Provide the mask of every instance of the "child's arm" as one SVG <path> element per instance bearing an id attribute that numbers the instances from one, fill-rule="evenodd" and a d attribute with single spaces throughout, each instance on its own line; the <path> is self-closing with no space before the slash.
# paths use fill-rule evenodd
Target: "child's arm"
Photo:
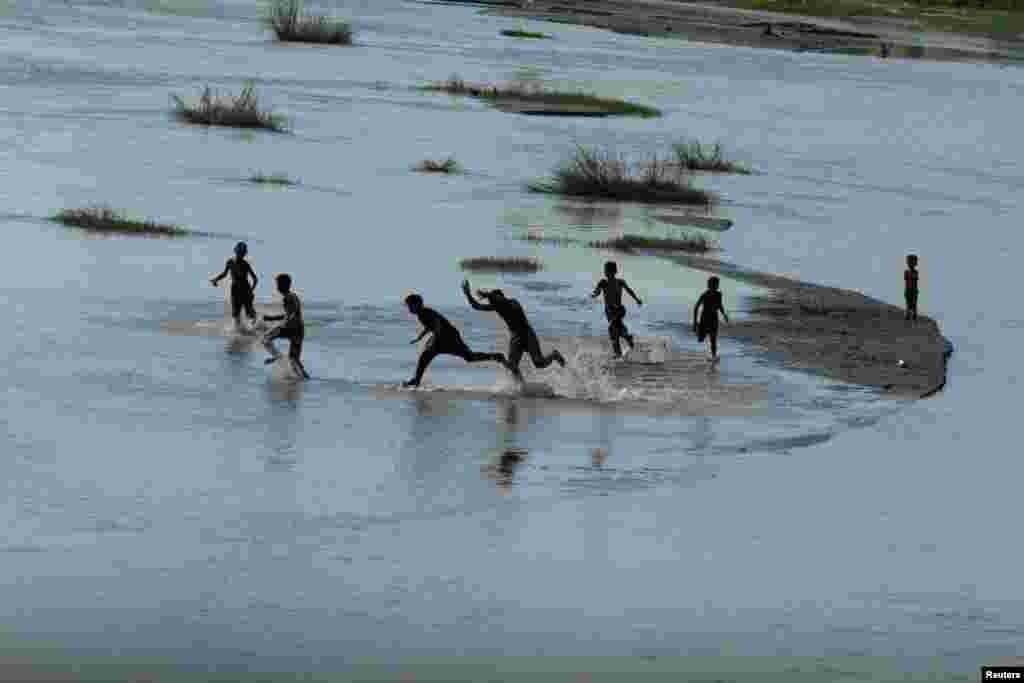
<path id="1" fill-rule="evenodd" d="M 705 298 L 703 293 L 698 299 L 694 307 L 693 316 L 693 327 L 695 331 L 698 326 L 698 311 L 703 303 Z"/>
<path id="2" fill-rule="evenodd" d="M 724 308 L 723 304 L 720 299 L 719 305 L 719 309 L 724 319 L 727 323 L 729 322 L 729 318 Z"/>
<path id="3" fill-rule="evenodd" d="M 247 263 L 248 273 L 252 276 L 252 284 L 251 288 L 253 292 L 254 292 L 258 284 L 258 278 L 256 274 L 251 265 Z"/>
<path id="4" fill-rule="evenodd" d="M 223 272 L 213 278 L 209 279 L 212 286 L 218 286 L 220 281 L 228 274 L 230 268 L 231 260 L 229 258 L 225 265 Z"/>
<path id="5" fill-rule="evenodd" d="M 287 296 L 284 301 L 284 305 L 285 313 L 280 315 L 267 315 L 263 316 L 263 319 L 268 322 L 285 320 L 286 323 L 291 322 L 297 313 L 297 308 L 292 305 L 289 298 Z"/>
<path id="6" fill-rule="evenodd" d="M 423 328 L 419 335 L 410 342 L 411 344 L 415 344 L 419 342 L 423 337 L 427 335 L 429 331 L 427 328 Z"/>
<path id="7" fill-rule="evenodd" d="M 596 284 L 592 294 L 592 299 L 596 298 L 601 295 L 605 285 L 605 280 L 602 280 Z"/>
<path id="8" fill-rule="evenodd" d="M 623 282 L 623 287 L 630 296 L 635 300 L 638 305 L 643 306 L 642 302 L 632 289 L 629 286 L 624 280 Z"/>
<path id="9" fill-rule="evenodd" d="M 481 311 L 491 311 L 495 310 L 493 306 L 488 304 L 482 304 L 475 300 L 472 295 L 469 281 L 468 279 L 463 281 L 462 285 L 462 289 L 469 303 L 473 309 Z"/>

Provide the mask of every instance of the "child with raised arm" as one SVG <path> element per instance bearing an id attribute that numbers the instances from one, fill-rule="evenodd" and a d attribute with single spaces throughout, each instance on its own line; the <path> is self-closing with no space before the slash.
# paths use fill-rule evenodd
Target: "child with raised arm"
<path id="1" fill-rule="evenodd" d="M 717 341 L 718 331 L 718 313 L 721 313 L 726 322 L 730 321 L 723 306 L 722 294 L 719 290 L 719 280 L 718 276 L 712 276 L 707 281 L 708 288 L 699 298 L 694 307 L 693 322 L 693 327 L 699 342 L 703 342 L 705 338 L 709 339 L 711 350 L 712 361 L 716 361 L 718 357 Z"/>
<path id="2" fill-rule="evenodd" d="M 251 321 L 256 321 L 258 317 L 254 307 L 254 292 L 258 282 L 258 278 L 250 265 L 245 259 L 247 252 L 247 246 L 245 242 L 238 242 L 234 249 L 235 256 L 227 260 L 223 272 L 209 280 L 214 287 L 219 285 L 220 281 L 230 273 L 231 277 L 231 284 L 230 295 L 232 314 L 236 330 L 241 330 L 241 322 L 240 318 L 243 308 Z M 249 284 L 249 276 L 252 276 L 252 285 Z"/>
<path id="3" fill-rule="evenodd" d="M 918 256 L 914 254 L 909 254 L 906 258 L 907 267 L 904 273 L 906 310 L 905 320 L 916 320 L 918 316 L 917 311 L 919 276 L 917 268 L 918 262 Z"/>
<path id="4" fill-rule="evenodd" d="M 642 302 L 625 281 L 617 277 L 617 264 L 612 261 L 607 261 L 604 267 L 605 278 L 597 283 L 592 294 L 593 299 L 604 293 L 605 312 L 609 325 L 608 331 L 611 339 L 614 356 L 619 359 L 623 357 L 620 338 L 625 339 L 632 351 L 634 347 L 634 338 L 629 333 L 623 321 L 627 310 L 622 303 L 622 291 L 626 292 L 642 307 Z"/>
<path id="5" fill-rule="evenodd" d="M 291 291 L 292 278 L 287 274 L 281 274 L 275 277 L 278 290 L 283 295 L 284 315 L 266 315 L 263 319 L 267 321 L 284 321 L 279 325 L 266 332 L 263 342 L 271 357 L 264 362 L 268 364 L 278 359 L 281 355 L 273 345 L 273 340 L 280 338 L 289 339 L 289 357 L 293 366 L 306 379 L 310 378 L 301 361 L 301 354 L 304 335 L 304 326 L 301 303 L 297 295 Z"/>

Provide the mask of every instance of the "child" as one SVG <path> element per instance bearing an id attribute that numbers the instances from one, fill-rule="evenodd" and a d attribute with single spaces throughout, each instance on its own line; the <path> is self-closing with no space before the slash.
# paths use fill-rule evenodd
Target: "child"
<path id="1" fill-rule="evenodd" d="M 535 367 L 542 370 L 557 361 L 562 368 L 566 366 L 566 358 L 556 349 L 546 355 L 542 352 L 539 340 L 528 320 L 524 308 L 516 299 L 505 296 L 501 289 L 477 290 L 477 295 L 488 303 L 481 303 L 474 299 L 468 280 L 463 280 L 462 287 L 465 297 L 473 309 L 480 311 L 494 311 L 506 324 L 510 333 L 509 347 L 506 366 L 518 382 L 523 383 L 523 378 L 519 368 L 523 354 L 529 354 Z"/>
<path id="2" fill-rule="evenodd" d="M 220 281 L 230 272 L 232 281 L 230 291 L 232 314 L 236 331 L 241 329 L 240 315 L 243 308 L 251 320 L 255 321 L 257 317 L 253 303 L 255 289 L 258 283 L 258 278 L 250 265 L 245 259 L 247 252 L 247 246 L 245 242 L 238 242 L 234 249 L 235 257 L 227 260 L 223 272 L 210 280 L 211 285 L 218 286 Z M 252 278 L 252 284 L 250 288 L 249 279 L 250 274 Z"/>
<path id="3" fill-rule="evenodd" d="M 289 339 L 289 357 L 295 369 L 299 371 L 306 380 L 310 378 L 301 361 L 301 354 L 304 335 L 304 325 L 301 308 L 301 303 L 297 295 L 290 291 L 292 280 L 288 274 L 280 274 L 275 278 L 278 290 L 283 295 L 284 315 L 264 315 L 264 321 L 276 321 L 283 320 L 284 322 L 266 333 L 263 342 L 271 356 L 265 363 L 271 363 L 278 359 L 281 355 L 273 345 L 273 340 L 280 338 Z"/>
<path id="4" fill-rule="evenodd" d="M 719 310 L 727 323 L 729 319 L 722 304 L 722 295 L 719 289 L 719 278 L 713 275 L 707 282 L 708 288 L 699 298 L 694 307 L 693 324 L 694 331 L 698 337 L 698 341 L 703 342 L 706 336 L 710 342 L 712 362 L 717 360 L 718 314 Z M 698 322 L 698 309 L 701 309 Z"/>
<path id="5" fill-rule="evenodd" d="M 619 338 L 625 339 L 632 351 L 634 347 L 634 338 L 629 333 L 623 322 L 626 310 L 622 303 L 622 293 L 624 289 L 641 307 L 642 302 L 624 280 L 617 278 L 617 263 L 608 260 L 604 267 L 605 278 L 596 285 L 591 298 L 596 298 L 603 292 L 604 296 L 606 317 L 609 323 L 608 329 L 612 344 L 614 356 L 619 359 L 623 357 Z"/>
<path id="6" fill-rule="evenodd" d="M 919 291 L 918 287 L 919 275 L 917 268 L 918 262 L 918 257 L 914 254 L 909 254 L 906 258 L 907 268 L 904 273 L 905 290 L 906 312 L 905 320 L 916 320 L 918 316 L 917 311 L 917 304 Z"/>
<path id="7" fill-rule="evenodd" d="M 411 343 L 415 344 L 430 332 L 433 336 L 420 356 L 414 378 L 402 384 L 406 387 L 418 387 L 426 368 L 437 355 L 444 354 L 457 356 L 470 363 L 490 360 L 505 365 L 505 356 L 500 353 L 482 353 L 474 352 L 466 345 L 459 332 L 444 316 L 425 306 L 421 296 L 414 293 L 407 296 L 404 301 L 410 312 L 418 318 L 424 329 Z"/>

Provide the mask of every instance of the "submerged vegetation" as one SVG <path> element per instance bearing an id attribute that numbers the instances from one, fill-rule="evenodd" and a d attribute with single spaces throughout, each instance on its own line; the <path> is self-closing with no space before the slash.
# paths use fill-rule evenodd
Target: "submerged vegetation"
<path id="1" fill-rule="evenodd" d="M 552 180 L 531 182 L 528 186 L 531 191 L 565 196 L 586 197 L 628 201 L 709 205 L 718 200 L 711 192 L 694 187 L 687 172 L 676 164 L 656 158 L 641 165 L 638 172 L 632 173 L 627 162 L 612 153 L 579 146 L 573 156 L 558 168 Z"/>
<path id="2" fill-rule="evenodd" d="M 421 86 L 420 90 L 472 97 L 486 101 L 500 107 L 504 106 L 525 113 L 544 113 L 574 115 L 625 115 L 645 117 L 656 117 L 662 115 L 658 109 L 617 99 L 600 97 L 591 93 L 545 91 L 539 83 L 516 82 L 500 86 L 487 84 L 466 82 L 455 74 L 446 81 Z"/>
<path id="3" fill-rule="evenodd" d="M 277 132 L 283 131 L 285 123 L 283 116 L 260 110 L 254 85 L 246 84 L 238 96 L 229 95 L 225 96 L 215 95 L 207 85 L 197 102 L 191 105 L 177 95 L 172 95 L 175 105 L 175 114 L 178 119 L 187 123 L 199 125 L 265 129 Z"/>
<path id="4" fill-rule="evenodd" d="M 499 34 L 506 37 L 530 39 L 550 39 L 550 36 L 543 33 L 520 30 L 502 30 Z"/>
<path id="5" fill-rule="evenodd" d="M 462 167 L 453 156 L 443 160 L 437 161 L 426 159 L 418 163 L 414 168 L 415 171 L 429 173 L 455 174 L 462 172 Z"/>
<path id="6" fill-rule="evenodd" d="M 301 0 L 272 0 L 268 22 L 277 39 L 282 42 L 295 42 L 337 45 L 352 45 L 352 28 L 348 22 L 327 17 L 302 14 Z"/>
<path id="7" fill-rule="evenodd" d="M 257 173 L 249 178 L 250 182 L 257 184 L 284 186 L 292 186 L 297 184 L 297 181 L 291 179 L 286 175 L 281 173 L 268 175 L 261 173 Z"/>
<path id="8" fill-rule="evenodd" d="M 543 269 L 542 263 L 536 259 L 525 257 L 478 257 L 462 259 L 459 264 L 463 270 L 481 272 L 511 272 L 515 273 L 536 272 Z"/>
<path id="9" fill-rule="evenodd" d="M 698 141 L 691 141 L 672 146 L 678 164 L 681 168 L 691 171 L 705 171 L 723 173 L 750 174 L 751 170 L 745 166 L 725 159 L 721 145 L 717 143 L 706 147 Z"/>
<path id="10" fill-rule="evenodd" d="M 191 235 L 191 231 L 174 225 L 158 223 L 144 220 L 140 221 L 129 218 L 123 213 L 107 207 L 92 207 L 80 209 L 65 209 L 53 215 L 50 220 L 98 234 L 123 234 L 147 236 L 172 237 Z"/>
<path id="11" fill-rule="evenodd" d="M 632 235 L 626 235 L 608 240 L 591 242 L 589 246 L 596 248 L 611 249 L 619 251 L 630 252 L 647 249 L 652 250 L 679 251 L 702 253 L 710 251 L 718 248 L 717 243 L 702 235 L 695 234 L 672 238 L 652 237 Z"/>

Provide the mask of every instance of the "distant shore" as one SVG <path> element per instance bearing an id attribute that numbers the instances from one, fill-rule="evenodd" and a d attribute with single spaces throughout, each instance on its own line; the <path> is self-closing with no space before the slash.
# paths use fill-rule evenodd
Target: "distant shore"
<path id="1" fill-rule="evenodd" d="M 858 54 L 878 58 L 917 58 L 950 61 L 978 61 L 1005 62 L 1019 60 L 1024 47 L 1020 35 L 1009 31 L 987 34 L 983 32 L 960 33 L 935 30 L 927 23 L 900 15 L 823 17 L 743 8 L 741 0 L 710 0 L 703 2 L 683 2 L 668 0 L 534 0 L 528 3 L 515 0 L 440 0 L 446 2 L 486 6 L 496 14 L 603 28 L 622 33 L 664 37 L 677 37 L 692 41 L 751 47 Z"/>

